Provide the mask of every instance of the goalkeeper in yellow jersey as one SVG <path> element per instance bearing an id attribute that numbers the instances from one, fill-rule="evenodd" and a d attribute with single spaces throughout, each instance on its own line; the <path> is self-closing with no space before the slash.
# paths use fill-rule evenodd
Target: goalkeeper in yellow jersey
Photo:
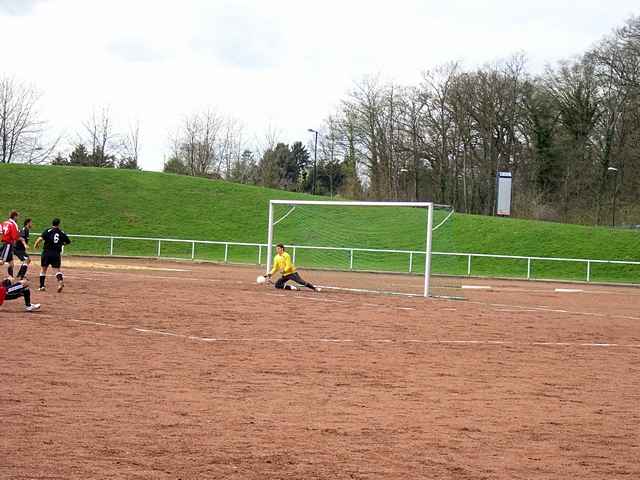
<path id="1" fill-rule="evenodd" d="M 290 280 L 315 291 L 319 291 L 321 290 L 310 283 L 305 281 L 297 272 L 295 267 L 292 262 L 290 255 L 285 250 L 285 246 L 280 242 L 276 247 L 276 251 L 277 253 L 274 258 L 273 267 L 271 271 L 266 273 L 265 276 L 270 279 L 274 273 L 280 273 L 283 275 L 275 282 L 275 288 L 279 289 L 294 290 L 298 290 L 298 286 L 286 284 Z"/>

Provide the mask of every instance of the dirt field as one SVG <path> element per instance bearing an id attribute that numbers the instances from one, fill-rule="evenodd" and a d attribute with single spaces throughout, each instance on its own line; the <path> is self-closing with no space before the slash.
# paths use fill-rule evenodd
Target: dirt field
<path id="1" fill-rule="evenodd" d="M 280 292 L 254 283 L 258 268 L 124 260 L 66 260 L 67 287 L 58 295 L 51 277 L 48 292 L 34 292 L 34 301 L 43 304 L 41 312 L 25 314 L 21 300 L 4 303 L 0 310 L 0 479 L 525 479 L 640 479 L 640 288 L 466 280 L 450 290 L 451 295 L 467 297 L 464 301 L 399 297 L 329 291 Z M 362 287 L 398 279 L 303 271 L 303 275 L 322 286 L 342 282 Z"/>

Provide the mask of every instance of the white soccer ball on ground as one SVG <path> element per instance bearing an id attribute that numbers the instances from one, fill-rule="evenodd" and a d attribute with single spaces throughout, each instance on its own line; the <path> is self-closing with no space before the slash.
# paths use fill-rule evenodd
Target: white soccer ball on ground
<path id="1" fill-rule="evenodd" d="M 264 284 L 266 282 L 266 278 L 264 276 L 260 275 L 256 278 L 256 283 L 259 284 Z"/>

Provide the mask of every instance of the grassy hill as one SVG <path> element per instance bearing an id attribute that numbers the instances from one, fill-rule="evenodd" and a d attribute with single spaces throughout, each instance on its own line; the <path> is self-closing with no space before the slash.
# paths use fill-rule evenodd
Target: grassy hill
<path id="1" fill-rule="evenodd" d="M 54 216 L 61 217 L 63 228 L 71 234 L 134 236 L 258 243 L 266 242 L 268 203 L 273 198 L 313 198 L 311 196 L 219 181 L 160 173 L 105 169 L 47 166 L 0 165 L 0 213 L 4 216 L 13 208 L 34 219 L 36 233 L 45 228 Z M 456 214 L 434 233 L 434 251 L 615 260 L 640 260 L 640 232 L 503 218 Z M 385 209 L 362 209 L 355 213 L 340 209 L 308 211 L 300 209 L 278 227 L 279 239 L 289 243 L 376 248 L 419 249 L 424 240 L 424 213 L 416 209 L 391 210 Z M 493 261 L 474 259 L 474 273 L 521 276 L 526 270 L 521 261 Z M 546 262 L 535 266 L 537 276 L 551 275 L 563 278 L 584 277 L 584 265 L 569 266 Z M 466 273 L 466 258 L 434 257 L 434 270 L 449 273 Z M 116 254 L 156 254 L 156 243 L 118 241 Z M 107 241 L 78 240 L 70 251 L 107 253 Z M 611 279 L 640 282 L 640 269 L 633 267 L 618 268 Z M 192 246 L 185 244 L 163 244 L 163 254 L 190 257 Z M 198 258 L 218 258 L 222 247 L 198 247 Z M 406 269 L 406 256 L 396 259 L 379 260 L 393 268 Z M 240 260 L 253 260 L 255 248 L 236 253 Z M 322 215 L 334 212 L 337 216 L 327 223 Z M 600 272 L 614 271 L 602 265 Z"/>

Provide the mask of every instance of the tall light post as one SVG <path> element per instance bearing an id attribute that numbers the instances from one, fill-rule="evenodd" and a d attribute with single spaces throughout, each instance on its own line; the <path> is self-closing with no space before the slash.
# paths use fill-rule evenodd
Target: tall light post
<path id="1" fill-rule="evenodd" d="M 401 186 L 403 195 L 402 196 L 404 200 L 408 195 L 406 191 L 407 190 L 406 185 L 407 182 L 406 175 L 409 172 L 407 168 L 403 167 L 399 170 L 401 181 Z"/>
<path id="2" fill-rule="evenodd" d="M 317 172 L 317 153 L 318 131 L 315 130 L 310 128 L 309 128 L 308 131 L 315 134 L 314 153 L 314 165 L 313 192 L 314 196 L 316 194 Z"/>
<path id="3" fill-rule="evenodd" d="M 614 175 L 613 199 L 612 212 L 612 227 L 615 227 L 616 199 L 617 189 L 618 168 L 612 167 L 608 167 L 607 172 L 612 172 Z"/>

